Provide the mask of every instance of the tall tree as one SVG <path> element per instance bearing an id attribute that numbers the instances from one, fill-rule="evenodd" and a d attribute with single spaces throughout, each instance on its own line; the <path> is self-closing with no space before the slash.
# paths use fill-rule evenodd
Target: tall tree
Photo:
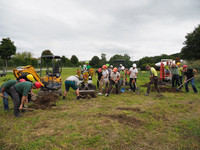
<path id="1" fill-rule="evenodd" d="M 14 55 L 16 52 L 16 45 L 15 47 L 14 42 L 9 39 L 11 38 L 3 38 L 0 45 L 0 57 L 5 60 L 6 64 L 6 71 L 7 69 L 7 60 L 9 60 L 13 54 Z"/>
<path id="2" fill-rule="evenodd" d="M 183 44 L 186 45 L 182 48 L 181 52 L 182 58 L 189 60 L 195 60 L 200 59 L 200 25 L 197 25 L 199 26 L 195 28 L 193 32 L 189 33 L 185 36 L 186 40 Z"/>
<path id="3" fill-rule="evenodd" d="M 95 56 L 91 59 L 90 64 L 91 66 L 95 68 L 96 68 L 100 67 L 100 63 L 99 65 L 100 61 L 100 60 L 98 56 Z"/>
<path id="4" fill-rule="evenodd" d="M 78 61 L 78 58 L 74 55 L 72 55 L 71 59 L 70 59 L 72 64 L 75 65 L 77 65 Z"/>
<path id="5" fill-rule="evenodd" d="M 44 50 L 41 55 L 43 56 L 46 55 L 53 55 L 53 53 L 49 50 Z"/>

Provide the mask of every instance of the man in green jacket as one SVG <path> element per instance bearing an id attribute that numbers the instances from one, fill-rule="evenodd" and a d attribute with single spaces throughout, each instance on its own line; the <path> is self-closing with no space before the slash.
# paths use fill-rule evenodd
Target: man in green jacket
<path id="1" fill-rule="evenodd" d="M 12 97 L 14 101 L 14 115 L 17 117 L 22 117 L 19 113 L 19 109 L 22 110 L 23 108 L 23 104 L 24 106 L 25 101 L 27 101 L 27 97 L 30 90 L 33 89 L 37 89 L 41 87 L 41 83 L 39 82 L 32 83 L 28 81 L 24 81 L 26 82 L 21 82 L 11 87 L 10 90 Z"/>
<path id="2" fill-rule="evenodd" d="M 8 81 L 2 84 L 0 89 L 1 95 L 1 97 L 3 97 L 4 110 L 9 110 L 9 106 L 8 99 L 5 97 L 11 96 L 10 89 L 13 85 L 14 85 L 19 81 L 13 80 L 8 80 Z"/>

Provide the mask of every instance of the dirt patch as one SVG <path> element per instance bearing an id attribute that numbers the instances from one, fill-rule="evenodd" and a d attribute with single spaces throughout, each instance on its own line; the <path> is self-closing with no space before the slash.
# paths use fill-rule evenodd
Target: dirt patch
<path id="1" fill-rule="evenodd" d="M 137 107 L 136 108 L 124 107 L 118 107 L 115 109 L 122 110 L 127 110 L 141 113 L 145 113 L 145 111 L 141 111 L 141 109 Z"/>
<path id="2" fill-rule="evenodd" d="M 185 91 L 177 90 L 177 89 L 173 87 L 159 86 L 159 90 L 160 88 L 161 92 L 166 93 L 164 92 L 178 93 L 182 93 Z M 151 86 L 151 90 L 149 91 L 153 92 L 157 92 L 157 89 L 156 91 L 155 86 Z M 146 84 L 140 86 L 142 87 L 147 87 L 148 83 Z"/>
<path id="3" fill-rule="evenodd" d="M 132 126 L 141 126 L 143 123 L 144 125 L 143 121 L 137 119 L 132 117 L 130 117 L 124 114 L 117 114 L 111 115 L 101 114 L 101 113 L 97 115 L 100 117 L 107 117 L 114 120 L 118 120 L 119 123 Z"/>
<path id="4" fill-rule="evenodd" d="M 51 106 L 56 106 L 56 101 L 58 100 L 58 96 L 50 93 L 45 93 L 37 97 L 35 101 L 34 100 L 34 104 L 30 106 L 31 108 L 40 109 L 45 109 L 53 107 Z"/>

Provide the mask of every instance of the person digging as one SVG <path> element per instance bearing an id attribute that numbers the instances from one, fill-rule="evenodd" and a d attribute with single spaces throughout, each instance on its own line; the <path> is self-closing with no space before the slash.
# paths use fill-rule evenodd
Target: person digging
<path id="1" fill-rule="evenodd" d="M 185 76 L 185 82 L 184 80 L 186 93 L 190 92 L 189 91 L 188 85 L 190 81 L 195 94 L 198 92 L 196 87 L 195 84 L 195 78 L 197 74 L 197 70 L 196 69 L 188 68 L 187 65 L 184 65 L 183 68 Z"/>
<path id="2" fill-rule="evenodd" d="M 17 83 L 19 82 L 15 80 L 8 80 L 8 81 L 2 84 L 0 89 L 1 95 L 1 97 L 3 97 L 4 110 L 9 110 L 9 106 L 8 97 L 9 95 L 11 98 L 10 88 Z"/>
<path id="3" fill-rule="evenodd" d="M 16 79 L 18 81 L 23 80 L 28 81 L 32 83 L 34 80 L 34 78 L 32 74 L 23 74 Z M 28 98 L 28 102 L 32 101 L 31 100 L 31 96 L 34 95 L 36 95 L 31 91 L 33 90 L 29 91 Z"/>
<path id="4" fill-rule="evenodd" d="M 150 67 L 148 64 L 146 67 L 146 69 L 150 71 L 150 76 L 151 74 L 150 79 L 150 81 L 147 86 L 147 93 L 145 93 L 145 97 L 146 96 L 150 95 L 150 88 L 152 84 L 154 84 L 156 89 L 158 93 L 160 93 L 160 89 L 158 87 L 158 82 L 159 78 L 158 77 L 157 72 L 154 67 Z"/>
<path id="5" fill-rule="evenodd" d="M 104 95 L 106 96 L 109 96 L 112 91 L 113 87 L 112 88 L 113 84 L 116 88 L 116 94 L 120 93 L 119 92 L 119 88 L 118 90 L 119 83 L 118 82 L 121 76 L 120 77 L 120 73 L 119 73 L 117 68 L 114 68 L 111 74 L 111 78 L 109 88 L 108 94 Z"/>
<path id="6" fill-rule="evenodd" d="M 41 87 L 41 83 L 39 82 L 32 83 L 28 81 L 24 81 L 26 82 L 21 82 L 17 84 L 16 84 L 10 88 L 10 90 L 12 97 L 14 101 L 14 116 L 18 117 L 22 117 L 20 113 L 19 114 L 19 110 L 22 110 L 23 108 L 24 103 L 27 102 L 27 98 L 28 94 L 31 89 L 39 89 Z"/>
<path id="7" fill-rule="evenodd" d="M 76 76 L 71 76 L 66 79 L 65 82 L 65 91 L 63 95 L 63 98 L 61 99 L 67 99 L 65 97 L 70 88 L 70 87 L 75 90 L 77 98 L 78 101 L 80 99 L 79 90 L 79 85 L 78 87 L 79 83 L 79 79 L 78 75 L 74 75 Z"/>

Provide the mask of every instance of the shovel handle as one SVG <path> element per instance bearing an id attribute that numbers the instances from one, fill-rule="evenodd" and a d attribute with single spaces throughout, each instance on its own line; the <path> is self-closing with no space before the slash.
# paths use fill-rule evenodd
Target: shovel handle
<path id="1" fill-rule="evenodd" d="M 178 89 L 186 83 L 194 78 L 195 77 L 193 77 L 189 79 L 178 87 Z"/>
<path id="2" fill-rule="evenodd" d="M 9 100 L 14 101 L 12 99 L 3 95 L 4 96 L 0 95 L 3 97 Z"/>

